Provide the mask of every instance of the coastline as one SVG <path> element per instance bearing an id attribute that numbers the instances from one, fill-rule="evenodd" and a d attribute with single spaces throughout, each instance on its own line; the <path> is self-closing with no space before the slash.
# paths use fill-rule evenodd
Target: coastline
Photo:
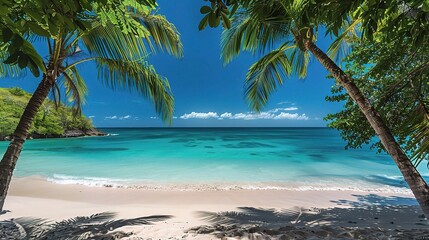
<path id="1" fill-rule="evenodd" d="M 350 191 L 311 191 L 275 190 L 248 190 L 244 189 L 221 191 L 217 190 L 195 191 L 179 191 L 134 189 L 103 187 L 91 187 L 79 185 L 67 185 L 51 183 L 41 178 L 33 177 L 13 178 L 5 206 L 6 213 L 0 216 L 0 222 L 11 218 L 34 217 L 57 221 L 78 216 L 88 216 L 96 213 L 107 212 L 116 212 L 118 218 L 132 218 L 160 214 L 174 216 L 170 219 L 153 225 L 144 226 L 126 227 L 125 229 L 134 232 L 138 237 L 163 239 L 170 238 L 176 239 L 215 239 L 214 235 L 208 235 L 186 232 L 186 230 L 197 226 L 211 224 L 207 219 L 201 216 L 202 212 L 218 213 L 236 211 L 251 208 L 269 211 L 281 211 L 293 209 L 315 209 L 321 213 L 320 209 L 330 209 L 338 218 L 335 222 L 335 226 L 350 227 L 372 227 L 404 229 L 427 228 L 427 222 L 419 217 L 420 211 L 418 206 L 412 204 L 413 198 L 409 194 L 373 193 L 366 193 Z M 370 216 L 376 213 L 376 217 L 371 217 L 372 221 L 365 220 L 359 220 L 360 216 Z M 378 211 L 374 211 L 373 206 L 379 207 Z M 280 224 L 291 224 L 287 220 Z M 323 222 L 319 222 L 319 226 L 323 226 Z"/>
<path id="2" fill-rule="evenodd" d="M 392 186 L 385 184 L 376 184 L 363 181 L 341 179 L 333 180 L 326 182 L 323 180 L 318 180 L 318 182 L 280 182 L 233 182 L 229 181 L 219 182 L 200 182 L 196 181 L 190 182 L 183 181 L 173 182 L 145 181 L 141 180 L 100 178 L 96 177 L 81 177 L 55 174 L 51 177 L 39 176 L 32 176 L 14 177 L 15 181 L 21 181 L 34 180 L 42 182 L 47 182 L 60 185 L 74 185 L 95 188 L 133 189 L 137 190 L 187 192 L 221 191 L 252 190 L 267 191 L 265 190 L 282 191 L 302 192 L 309 191 L 329 191 L 352 192 L 364 194 L 369 193 L 400 194 L 406 196 L 413 196 L 411 190 L 404 186 Z M 332 184 L 337 181 L 342 184 Z"/>
<path id="3" fill-rule="evenodd" d="M 26 146 L 25 156 L 19 161 L 4 208 L 6 212 L 0 216 L 0 239 L 6 238 L 1 233 L 10 231 L 2 226 L 22 226 L 21 219 L 40 219 L 52 222 L 70 219 L 85 219 L 94 214 L 110 212 L 116 213 L 115 219 L 124 219 L 124 223 L 142 217 L 163 215 L 165 218 L 150 225 L 124 226 L 117 230 L 135 233 L 127 239 L 216 239 L 224 237 L 228 239 L 387 239 L 394 237 L 405 239 L 429 236 L 428 224 L 414 198 L 387 157 L 362 150 L 343 152 L 337 148 L 339 139 L 332 131 L 320 130 L 317 134 L 286 129 L 266 133 L 262 136 L 258 130 L 240 132 L 235 130 L 206 132 L 169 130 L 160 132 L 156 130 L 134 131 L 122 130 L 112 131 L 112 137 L 33 141 Z M 65 226 L 65 230 L 54 231 L 64 238 L 53 237 L 49 239 L 66 239 L 73 230 L 71 226 Z M 181 149 L 166 155 L 166 149 Z M 103 230 L 102 234 L 112 232 L 111 228 Z M 99 223 L 94 229 L 104 229 Z M 313 141 L 306 140 L 311 134 Z M 36 228 L 47 228 L 36 224 Z"/>
<path id="4" fill-rule="evenodd" d="M 67 130 L 62 135 L 48 134 L 43 134 L 35 133 L 29 134 L 27 140 L 36 139 L 45 139 L 66 138 L 73 138 L 91 136 L 107 136 L 108 134 L 94 127 L 91 127 L 91 128 L 84 130 L 77 129 Z M 11 137 L 13 136 L 9 135 L 1 135 L 0 133 L 0 141 L 10 141 Z"/>

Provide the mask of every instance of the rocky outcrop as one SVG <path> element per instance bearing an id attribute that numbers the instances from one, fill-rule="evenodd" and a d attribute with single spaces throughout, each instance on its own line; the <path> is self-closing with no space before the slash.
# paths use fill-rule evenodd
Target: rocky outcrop
<path id="1" fill-rule="evenodd" d="M 70 137 L 74 137 L 91 136 L 103 136 L 107 135 L 107 134 L 95 128 L 91 128 L 87 130 L 71 130 L 65 131 L 65 133 L 61 136 L 66 138 Z"/>
<path id="2" fill-rule="evenodd" d="M 76 130 L 66 130 L 64 134 L 60 135 L 52 134 L 42 134 L 34 133 L 29 135 L 28 139 L 32 139 L 53 138 L 67 138 L 74 137 L 95 136 L 106 136 L 107 134 L 95 128 L 89 128 L 91 129 L 83 130 L 78 129 Z M 0 135 L 0 142 L 1 140 L 5 141 L 9 141 L 11 137 L 12 136 L 7 135 L 7 136 Z"/>
<path id="3" fill-rule="evenodd" d="M 10 141 L 10 136 L 8 135 L 4 135 L 0 134 L 0 141 Z"/>

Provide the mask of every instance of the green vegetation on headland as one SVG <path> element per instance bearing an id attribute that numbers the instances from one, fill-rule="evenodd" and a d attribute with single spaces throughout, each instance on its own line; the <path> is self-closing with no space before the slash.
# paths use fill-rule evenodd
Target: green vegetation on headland
<path id="1" fill-rule="evenodd" d="M 30 138 L 37 138 L 60 137 L 72 137 L 88 135 L 103 135 L 103 133 L 99 132 L 93 128 L 91 120 L 81 115 L 74 116 L 72 108 L 59 103 L 57 107 L 54 102 L 46 99 L 41 108 L 38 112 L 30 129 Z M 15 129 L 24 110 L 31 96 L 32 95 L 19 88 L 15 87 L 16 88 L 0 88 L 0 140 L 8 139 Z"/>

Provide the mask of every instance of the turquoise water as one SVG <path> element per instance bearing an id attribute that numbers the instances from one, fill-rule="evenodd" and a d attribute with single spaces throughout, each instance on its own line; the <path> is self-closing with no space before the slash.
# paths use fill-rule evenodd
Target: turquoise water
<path id="1" fill-rule="evenodd" d="M 140 129 L 103 129 L 111 136 L 58 139 L 41 139 L 27 141 L 18 164 L 14 175 L 18 177 L 33 176 L 41 176 L 55 182 L 94 185 L 141 186 L 173 185 L 177 186 L 206 185 L 267 188 L 278 187 L 291 187 L 303 189 L 316 188 L 372 189 L 376 188 L 382 191 L 407 191 L 398 171 L 391 158 L 385 154 L 378 154 L 368 148 L 348 150 L 344 149 L 344 142 L 335 130 L 324 128 L 144 128 Z M 8 142 L 0 142 L 0 151 L 4 152 Z"/>

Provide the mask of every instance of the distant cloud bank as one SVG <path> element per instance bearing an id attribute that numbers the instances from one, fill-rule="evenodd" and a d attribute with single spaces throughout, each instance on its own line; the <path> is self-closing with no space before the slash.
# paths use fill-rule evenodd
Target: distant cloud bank
<path id="1" fill-rule="evenodd" d="M 108 116 L 104 117 L 104 120 L 125 120 L 130 119 L 133 117 L 130 115 L 120 116 L 114 115 L 112 116 Z M 135 116 L 134 120 L 138 120 L 137 116 L 136 118 Z"/>
<path id="2" fill-rule="evenodd" d="M 191 113 L 180 116 L 181 119 L 204 119 L 215 118 L 219 118 L 219 115 L 215 112 L 209 112 L 205 113 L 199 112 L 191 112 Z"/>
<path id="3" fill-rule="evenodd" d="M 234 113 L 227 112 L 220 114 L 216 112 L 193 112 L 185 114 L 179 117 L 182 119 L 216 119 L 221 120 L 225 119 L 240 120 L 270 120 L 268 119 L 275 120 L 308 120 L 310 119 L 306 114 L 290 113 L 287 111 L 295 111 L 299 109 L 296 107 L 290 107 L 286 108 L 277 108 L 269 110 L 265 112 L 256 113 L 252 112 L 244 113 L 238 113 L 232 114 Z"/>

